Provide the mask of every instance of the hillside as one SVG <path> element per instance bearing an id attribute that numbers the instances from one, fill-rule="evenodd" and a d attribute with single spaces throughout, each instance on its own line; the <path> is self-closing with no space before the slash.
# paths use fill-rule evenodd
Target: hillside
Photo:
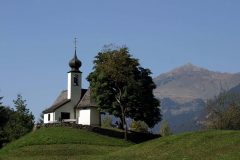
<path id="1" fill-rule="evenodd" d="M 210 159 L 214 160 L 223 159 L 229 160 L 234 159 L 238 159 L 240 156 L 240 131 L 208 131 L 188 133 L 159 138 L 138 144 L 133 144 L 122 140 L 101 135 L 79 129 L 58 127 L 56 128 L 42 128 L 21 138 L 16 141 L 11 143 L 1 150 L 0 151 L 0 159 L 13 160 L 22 159 L 26 160 L 55 159 L 60 160 L 65 159 L 103 160 L 138 160 L 142 159 L 155 160 L 159 159 L 163 160 L 172 159 L 170 160 L 189 159 L 197 160 L 202 159 Z"/>
<path id="2" fill-rule="evenodd" d="M 111 153 L 102 159 L 105 160 L 112 160 L 110 159 L 119 160 L 140 160 L 144 159 L 151 160 L 196 160 L 205 159 L 217 160 L 221 159 L 228 160 L 235 160 L 239 159 L 240 155 L 240 131 L 205 131 L 203 132 L 187 133 L 179 135 L 175 135 L 167 137 L 164 137 L 146 142 L 141 144 L 139 144 Z"/>
<path id="3" fill-rule="evenodd" d="M 154 77 L 154 81 L 158 87 L 154 90 L 154 95 L 159 99 L 161 99 L 161 107 L 163 115 L 163 119 L 167 120 L 169 122 L 173 132 L 178 133 L 186 131 L 191 131 L 198 130 L 201 126 L 199 125 L 202 117 L 203 117 L 206 100 L 212 98 L 217 95 L 222 91 L 226 91 L 240 84 L 240 74 L 223 73 L 219 72 L 210 71 L 206 69 L 196 66 L 192 64 L 187 64 L 162 74 L 155 78 Z M 156 134 L 159 130 L 161 124 L 157 124 L 153 130 Z"/>
<path id="4" fill-rule="evenodd" d="M 240 93 L 240 84 L 230 89 L 229 92 L 236 93 Z"/>
<path id="5" fill-rule="evenodd" d="M 78 129 L 58 127 L 54 128 L 42 128 L 19 139 L 7 145 L 7 146 L 0 150 L 0 159 L 8 160 L 23 159 L 56 159 L 90 159 L 94 157 L 94 159 L 99 156 L 104 155 L 110 152 L 116 151 L 123 148 L 131 145 L 131 143 L 118 139 L 100 135 L 95 133 L 90 132 Z"/>

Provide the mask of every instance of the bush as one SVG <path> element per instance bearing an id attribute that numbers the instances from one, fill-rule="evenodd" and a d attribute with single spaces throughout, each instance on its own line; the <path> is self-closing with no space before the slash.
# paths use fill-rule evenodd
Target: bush
<path id="1" fill-rule="evenodd" d="M 101 126 L 105 128 L 112 128 L 113 124 L 112 126 L 112 117 L 110 115 L 106 115 L 102 120 Z"/>
<path id="2" fill-rule="evenodd" d="M 167 120 L 163 121 L 160 129 L 160 135 L 163 136 L 168 136 L 172 134 L 171 131 L 170 127 L 167 121 L 165 121 Z"/>
<path id="3" fill-rule="evenodd" d="M 146 123 L 142 121 L 135 121 L 133 120 L 130 126 L 131 130 L 137 132 L 142 132 L 147 133 L 148 131 L 148 127 Z"/>

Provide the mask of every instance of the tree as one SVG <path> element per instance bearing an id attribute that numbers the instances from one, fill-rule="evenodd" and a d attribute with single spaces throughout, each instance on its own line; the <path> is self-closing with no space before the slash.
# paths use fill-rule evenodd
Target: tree
<path id="1" fill-rule="evenodd" d="M 172 134 L 171 131 L 169 124 L 166 120 L 164 120 L 161 126 L 160 131 L 160 135 L 163 136 L 168 136 Z"/>
<path id="2" fill-rule="evenodd" d="M 220 129 L 234 129 L 232 130 L 240 129 L 240 94 L 238 93 L 222 92 L 224 93 L 221 93 L 216 97 L 210 100 L 208 100 L 206 108 L 207 115 L 205 121 L 205 125 L 207 128 Z"/>
<path id="3" fill-rule="evenodd" d="M 40 116 L 37 123 L 39 124 L 43 124 L 44 122 L 44 115 L 43 111 L 40 115 Z"/>
<path id="4" fill-rule="evenodd" d="M 6 132 L 5 133 L 4 129 L 6 125 L 10 119 L 10 115 L 14 113 L 13 109 L 10 108 L 3 105 L 2 106 L 2 102 L 0 102 L 0 148 L 4 145 L 2 144 L 9 142 L 8 137 L 7 139 Z M 2 98 L 3 97 L 0 97 L 0 101 Z"/>
<path id="5" fill-rule="evenodd" d="M 15 104 L 16 111 L 13 112 L 10 116 L 9 120 L 6 125 L 4 129 L 6 133 L 9 140 L 11 141 L 17 139 L 22 136 L 29 132 L 33 129 L 34 123 L 34 117 L 32 113 L 27 108 L 26 100 L 23 100 L 22 96 L 21 95 L 17 95 L 17 99 L 15 100 L 13 100 L 14 106 Z"/>
<path id="6" fill-rule="evenodd" d="M 6 113 L 6 107 L 2 105 L 2 102 L 1 101 L 3 97 L 0 97 L 0 127 L 2 128 L 8 120 L 8 117 Z"/>
<path id="7" fill-rule="evenodd" d="M 156 87 L 152 79 L 150 70 L 141 67 L 137 59 L 133 58 L 129 53 L 128 48 L 124 47 L 123 48 L 113 49 L 108 49 L 98 53 L 99 54 L 95 57 L 93 70 L 88 77 L 88 79 L 92 92 L 92 96 L 96 101 L 99 107 L 99 109 L 120 118 L 120 123 L 125 130 L 125 138 L 127 141 L 127 130 L 126 117 L 132 118 L 137 121 L 141 120 L 145 122 L 149 127 L 153 127 L 155 124 L 161 120 L 160 107 L 159 109 L 160 103 L 153 95 L 153 91 Z"/>
<path id="8" fill-rule="evenodd" d="M 142 132 L 147 133 L 148 131 L 148 127 L 146 123 L 142 121 L 135 121 L 133 120 L 130 127 L 132 131 L 138 132 Z"/>
<path id="9" fill-rule="evenodd" d="M 0 97 L 0 107 L 2 104 L 1 99 L 2 101 L 3 97 Z"/>

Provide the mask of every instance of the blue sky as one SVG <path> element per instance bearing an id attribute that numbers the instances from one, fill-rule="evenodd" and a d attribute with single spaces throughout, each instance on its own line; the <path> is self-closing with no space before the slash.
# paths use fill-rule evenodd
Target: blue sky
<path id="1" fill-rule="evenodd" d="M 67 89 L 67 73 L 69 70 L 68 62 L 72 58 L 74 50 L 74 45 L 73 41 L 74 37 L 78 38 L 77 48 L 77 53 L 83 64 L 81 70 L 83 73 L 83 86 L 88 88 L 88 83 L 85 79 L 92 69 L 92 62 L 96 54 L 102 49 L 103 45 L 113 43 L 117 45 L 124 45 L 128 46 L 132 55 L 140 60 L 142 67 L 150 68 L 153 73 L 153 77 L 177 67 L 190 62 L 196 65 L 216 71 L 236 73 L 239 72 L 240 65 L 239 61 L 240 57 L 240 0 L 234 0 L 124 0 L 119 1 L 113 0 L 38 0 L 0 0 L 0 95 L 4 97 L 3 101 L 5 105 L 13 106 L 12 101 L 20 93 L 27 101 L 28 107 L 37 117 L 43 109 L 51 105 L 62 89 Z"/>

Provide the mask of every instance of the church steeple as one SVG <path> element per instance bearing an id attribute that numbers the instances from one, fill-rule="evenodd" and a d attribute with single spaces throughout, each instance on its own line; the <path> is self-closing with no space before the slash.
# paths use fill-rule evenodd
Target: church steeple
<path id="1" fill-rule="evenodd" d="M 71 68 L 71 69 L 68 73 L 68 99 L 71 99 L 71 102 L 74 103 L 75 106 L 79 101 L 81 97 L 82 75 L 81 71 L 79 71 L 79 67 L 80 68 L 82 63 L 81 62 L 77 57 L 76 50 L 76 37 L 75 39 L 75 50 L 74 57 L 69 61 L 69 65 Z"/>
<path id="2" fill-rule="evenodd" d="M 79 72 L 79 68 L 80 68 L 82 64 L 80 60 L 77 58 L 76 49 L 77 48 L 76 45 L 76 37 L 75 39 L 75 50 L 74 57 L 69 61 L 69 65 L 71 69 L 71 71 L 78 72 Z"/>

